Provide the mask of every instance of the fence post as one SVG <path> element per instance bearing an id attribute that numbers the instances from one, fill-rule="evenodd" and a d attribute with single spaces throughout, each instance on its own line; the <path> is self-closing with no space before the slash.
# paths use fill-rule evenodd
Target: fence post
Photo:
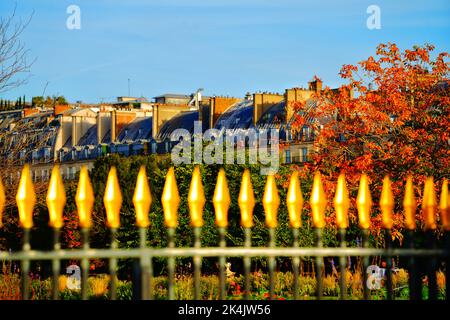
<path id="1" fill-rule="evenodd" d="M 266 225 L 269 229 L 269 248 L 275 248 L 275 230 L 277 226 L 277 217 L 278 209 L 280 201 L 276 184 L 274 175 L 270 174 L 267 177 L 263 199 L 262 201 L 266 217 Z M 274 299 L 274 289 L 276 258 L 275 256 L 268 257 L 269 277 L 270 284 L 269 295 L 269 299 L 272 300 Z"/>
<path id="2" fill-rule="evenodd" d="M 316 240 L 316 248 L 323 248 L 322 230 L 325 226 L 325 212 L 327 201 L 322 182 L 320 173 L 316 172 L 314 176 L 313 186 L 312 188 L 310 202 L 312 213 L 314 229 Z M 323 286 L 322 281 L 323 261 L 323 257 L 315 257 L 316 271 L 316 278 L 317 282 L 316 287 L 317 298 L 319 301 L 322 297 Z"/>
<path id="3" fill-rule="evenodd" d="M 322 274 L 323 270 L 323 257 L 316 257 L 315 261 L 316 267 L 316 283 L 317 281 L 316 288 L 316 296 L 319 301 L 322 298 L 323 292 Z M 315 231 L 316 241 L 316 247 L 318 248 L 322 248 L 323 246 L 322 233 L 322 228 L 315 228 L 314 231 Z"/>
<path id="4" fill-rule="evenodd" d="M 213 203 L 215 211 L 216 221 L 216 225 L 218 226 L 219 238 L 219 248 L 225 248 L 226 246 L 225 236 L 226 228 L 228 225 L 228 211 L 231 201 L 229 190 L 224 169 L 222 167 L 219 171 L 218 176 L 213 198 Z M 224 300 L 226 292 L 225 285 L 225 269 L 226 257 L 222 255 L 219 258 L 219 286 L 220 290 L 219 295 L 220 300 Z"/>
<path id="5" fill-rule="evenodd" d="M 177 213 L 180 200 L 177 184 L 175 177 L 175 172 L 173 167 L 171 167 L 166 174 L 166 178 L 162 196 L 161 200 L 163 207 L 164 214 L 165 224 L 168 229 L 168 248 L 175 248 L 175 243 L 174 239 L 175 235 L 175 231 L 178 224 L 178 220 Z M 175 271 L 175 256 L 169 256 L 168 261 L 168 291 L 170 301 L 175 299 L 174 283 Z"/>
<path id="6" fill-rule="evenodd" d="M 188 201 L 191 223 L 194 229 L 194 248 L 201 248 L 201 229 L 204 223 L 202 215 L 204 206 L 206 202 L 201 179 L 201 175 L 199 166 L 196 166 L 194 169 L 191 180 L 188 197 Z M 193 257 L 194 273 L 194 300 L 201 300 L 201 289 L 200 285 L 202 259 L 198 254 Z"/>
<path id="7" fill-rule="evenodd" d="M 334 201 L 334 205 L 336 213 L 336 223 L 339 230 L 339 242 L 341 248 L 346 248 L 346 229 L 348 226 L 348 222 L 349 196 L 344 173 L 341 173 L 338 178 L 338 179 Z M 340 290 L 341 300 L 345 300 L 347 295 L 346 280 L 346 276 L 347 256 L 339 256 L 340 282 Z"/>
<path id="8" fill-rule="evenodd" d="M 152 201 L 152 198 L 144 164 L 140 168 L 137 178 L 133 198 L 133 202 L 136 213 L 136 225 L 139 229 L 140 240 L 139 245 L 140 249 L 144 250 L 147 246 L 146 239 L 147 241 L 147 229 L 150 225 L 149 216 L 148 216 Z M 140 271 L 137 265 L 137 259 L 135 263 L 135 280 L 133 281 L 134 295 L 139 299 L 147 300 L 152 298 L 152 286 L 151 282 L 152 276 L 152 258 L 142 253 L 139 260 L 140 264 Z"/>
<path id="9" fill-rule="evenodd" d="M 251 248 L 252 244 L 251 239 L 251 228 L 253 225 L 253 211 L 255 204 L 254 194 L 249 169 L 245 169 L 242 178 L 240 190 L 238 199 L 238 203 L 240 208 L 241 216 L 241 225 L 244 229 L 244 237 L 245 235 L 244 246 L 246 248 Z M 243 257 L 244 270 L 245 290 L 245 300 L 249 300 L 250 296 L 251 285 L 250 278 L 251 258 L 247 255 Z"/>
<path id="10" fill-rule="evenodd" d="M 293 171 L 295 172 L 291 175 L 287 195 L 286 202 L 289 214 L 289 219 L 290 225 L 292 229 L 293 239 L 293 247 L 298 249 L 299 245 L 299 229 L 302 225 L 302 218 L 301 216 L 303 208 L 303 197 L 300 186 L 299 176 L 297 171 Z M 299 300 L 299 276 L 300 256 L 294 256 L 292 260 L 292 264 L 294 275 L 294 300 Z"/>
<path id="11" fill-rule="evenodd" d="M 434 186 L 433 177 L 427 177 L 424 187 L 422 206 L 422 210 L 424 218 L 425 226 L 425 239 L 428 249 L 435 249 L 436 245 L 435 230 L 437 229 L 436 216 L 435 216 L 437 205 L 436 195 Z M 436 271 L 438 262 L 435 256 L 433 256 L 426 260 L 426 271 L 428 279 L 428 286 L 429 300 L 436 300 L 438 294 L 437 290 L 437 286 Z"/>
<path id="12" fill-rule="evenodd" d="M 49 224 L 53 229 L 53 249 L 56 254 L 61 249 L 60 240 L 60 230 L 63 225 L 63 212 L 66 201 L 66 197 L 63 182 L 60 173 L 59 165 L 55 165 L 52 170 L 51 178 L 49 183 L 46 200 L 49 213 Z M 52 266 L 53 280 L 52 285 L 53 297 L 54 301 L 59 299 L 59 284 L 60 264 L 60 260 L 56 256 L 52 261 Z"/>
<path id="13" fill-rule="evenodd" d="M 417 206 L 413 188 L 412 176 L 408 176 L 406 181 L 404 198 L 403 202 L 404 214 L 405 218 L 404 227 L 406 228 L 405 237 L 405 246 L 410 249 L 414 249 L 414 232 L 416 228 L 415 216 L 416 214 L 416 206 Z M 420 272 L 418 268 L 417 264 L 420 259 L 416 259 L 414 256 L 410 256 L 408 260 L 408 266 L 409 276 L 408 281 L 410 293 L 410 300 L 421 300 L 422 295 L 421 291 L 422 287 Z"/>

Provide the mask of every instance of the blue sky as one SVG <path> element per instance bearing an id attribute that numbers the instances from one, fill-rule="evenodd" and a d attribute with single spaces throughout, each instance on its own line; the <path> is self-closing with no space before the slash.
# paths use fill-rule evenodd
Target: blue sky
<path id="1" fill-rule="evenodd" d="M 130 0 L 126 1 L 88 0 L 0 0 L 0 16 L 9 15 L 17 2 L 17 16 L 25 18 L 34 12 L 32 20 L 22 37 L 30 51 L 29 58 L 36 58 L 27 84 L 3 94 L 0 97 L 14 99 L 25 93 L 29 101 L 31 96 L 41 95 L 45 87 L 45 95 L 64 95 L 70 101 L 80 100 L 87 102 L 113 101 L 115 97 L 128 94 L 128 78 L 131 84 L 131 95 L 151 97 L 164 93 L 190 93 L 202 86 L 205 95 L 226 95 L 243 97 L 247 91 L 283 92 L 287 87 L 304 86 L 315 75 L 322 77 L 326 86 L 335 87 L 341 83 L 338 73 L 342 65 L 361 61 L 374 53 L 376 45 L 382 42 L 394 42 L 402 49 L 418 44 L 433 43 L 437 52 L 450 51 L 450 1 L 417 1 L 345 0 L 341 1 L 247 0 L 173 0 L 159 1 Z M 381 30 L 370 30 L 366 27 L 367 7 L 373 3 L 381 8 Z M 73 4 L 79 6 L 81 11 L 81 30 L 70 30 L 66 28 L 67 7 Z"/>

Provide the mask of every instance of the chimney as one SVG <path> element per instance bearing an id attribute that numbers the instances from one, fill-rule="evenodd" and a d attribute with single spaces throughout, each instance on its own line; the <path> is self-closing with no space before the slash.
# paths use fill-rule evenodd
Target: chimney
<path id="1" fill-rule="evenodd" d="M 78 142 L 78 139 L 77 135 L 78 131 L 77 124 L 77 118 L 76 116 L 72 116 L 72 146 L 76 146 Z"/>
<path id="2" fill-rule="evenodd" d="M 322 86 L 323 82 L 320 79 L 316 78 L 315 79 L 309 82 L 308 81 L 310 91 L 314 91 L 316 93 L 320 93 L 322 90 Z"/>
<path id="3" fill-rule="evenodd" d="M 116 140 L 116 110 L 112 110 L 111 117 L 111 142 L 115 142 Z"/>
<path id="4" fill-rule="evenodd" d="M 97 144 L 100 144 L 102 139 L 102 123 L 100 113 L 101 115 L 101 113 L 100 110 L 97 114 L 96 120 L 97 124 Z"/>

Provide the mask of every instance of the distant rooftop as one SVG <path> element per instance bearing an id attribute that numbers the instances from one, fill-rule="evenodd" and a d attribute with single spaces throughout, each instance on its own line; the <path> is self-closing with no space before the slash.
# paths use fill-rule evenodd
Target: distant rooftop
<path id="1" fill-rule="evenodd" d="M 183 98 L 187 99 L 191 97 L 191 95 L 181 94 L 167 93 L 157 96 L 153 97 L 154 99 L 161 98 Z"/>

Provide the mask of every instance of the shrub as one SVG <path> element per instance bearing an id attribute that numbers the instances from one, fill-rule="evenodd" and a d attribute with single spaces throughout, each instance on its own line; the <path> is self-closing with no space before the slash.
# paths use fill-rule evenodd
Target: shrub
<path id="1" fill-rule="evenodd" d="M 338 290 L 339 286 L 338 285 L 335 277 L 331 275 L 329 275 L 323 278 L 323 295 L 326 296 L 335 296 L 339 295 L 339 291 Z"/>
<path id="2" fill-rule="evenodd" d="M 409 277 L 407 271 L 404 269 L 399 269 L 398 271 L 392 274 L 392 280 L 393 286 L 394 288 L 403 287 L 408 285 L 408 279 Z"/>
<path id="3" fill-rule="evenodd" d="M 124 281 L 120 281 L 118 282 L 117 291 L 117 299 L 120 300 L 132 300 L 133 294 L 132 283 L 130 282 Z"/>
<path id="4" fill-rule="evenodd" d="M 306 299 L 307 299 L 311 296 L 315 296 L 316 286 L 316 279 L 312 277 L 306 276 L 304 277 L 299 277 L 299 295 Z"/>
<path id="5" fill-rule="evenodd" d="M 90 296 L 94 298 L 94 299 L 105 298 L 107 294 L 109 285 L 110 278 L 109 275 L 104 274 L 93 277 L 89 277 L 88 280 L 88 287 L 90 290 Z"/>

